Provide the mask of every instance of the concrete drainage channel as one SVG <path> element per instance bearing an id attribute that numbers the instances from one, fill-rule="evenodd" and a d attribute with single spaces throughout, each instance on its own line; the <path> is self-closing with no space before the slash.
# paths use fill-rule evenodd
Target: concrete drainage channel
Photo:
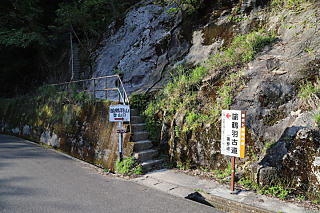
<path id="1" fill-rule="evenodd" d="M 186 197 L 185 198 L 199 203 L 212 207 L 214 207 L 211 203 L 206 200 L 205 197 L 203 197 L 199 192 L 195 192 L 190 194 Z"/>
<path id="2" fill-rule="evenodd" d="M 194 192 L 185 197 L 187 199 L 192 200 L 211 207 L 215 208 L 224 212 L 237 213 L 249 213 L 247 212 L 254 213 L 270 213 L 272 212 L 264 209 L 257 208 L 249 205 L 248 205 L 230 200 L 216 196 L 208 194 L 201 192 Z"/>
<path id="3" fill-rule="evenodd" d="M 316 211 L 306 211 L 306 209 L 275 199 L 255 194 L 254 192 L 241 191 L 236 195 L 232 195 L 227 187 L 223 186 L 211 181 L 179 172 L 172 170 L 162 169 L 147 173 L 146 175 L 131 180 L 142 185 L 156 189 L 172 195 L 194 201 L 195 202 L 212 207 L 223 212 L 240 213 L 267 213 L 279 211 L 285 213 L 297 213 L 308 212 L 313 213 Z M 276 205 L 277 209 L 273 209 Z"/>

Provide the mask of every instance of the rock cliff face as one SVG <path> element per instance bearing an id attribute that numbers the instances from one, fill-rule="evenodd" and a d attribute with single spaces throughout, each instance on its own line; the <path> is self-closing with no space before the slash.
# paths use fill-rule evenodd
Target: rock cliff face
<path id="1" fill-rule="evenodd" d="M 163 7 L 159 5 L 152 4 L 152 1 L 146 1 L 136 6 L 126 17 L 122 26 L 108 38 L 104 42 L 104 47 L 101 51 L 97 60 L 95 76 L 110 75 L 117 73 L 122 73 L 124 83 L 129 94 L 138 90 L 145 91 L 153 87 L 156 83 L 160 81 L 164 70 L 171 64 L 183 56 L 187 53 L 190 45 L 186 39 L 181 37 L 181 30 L 179 26 L 182 20 L 180 15 L 173 16 L 167 12 L 168 8 Z M 110 80 L 109 84 L 114 84 Z"/>
<path id="2" fill-rule="evenodd" d="M 123 73 L 123 80 L 128 94 L 135 92 L 144 92 L 157 89 L 162 88 L 167 81 L 170 74 L 168 71 L 177 64 L 182 63 L 201 63 L 208 59 L 211 53 L 217 51 L 226 42 L 225 38 L 229 39 L 232 35 L 232 25 L 224 24 L 229 14 L 224 8 L 231 8 L 239 3 L 236 1 L 213 1 L 206 4 L 210 8 L 216 8 L 212 17 L 220 16 L 221 12 L 224 15 L 218 20 L 210 21 L 210 9 L 203 9 L 204 15 L 198 19 L 185 21 L 181 12 L 170 13 L 168 9 L 177 7 L 176 5 L 164 6 L 159 4 L 155 4 L 151 1 L 147 0 L 138 4 L 129 12 L 124 20 L 123 25 L 116 31 L 114 25 L 109 26 L 110 36 L 103 41 L 103 46 L 96 61 L 95 77 Z M 252 3 L 243 4 L 244 9 L 252 6 Z M 114 85 L 114 81 L 109 80 L 108 85 Z M 101 83 L 98 87 L 103 88 L 105 83 Z M 111 94 L 109 98 L 114 98 L 115 95 Z"/>
<path id="3" fill-rule="evenodd" d="M 200 22 L 185 25 L 186 21 L 180 13 L 173 15 L 168 14 L 166 7 L 155 5 L 150 0 L 138 5 L 127 15 L 123 25 L 106 40 L 98 58 L 95 75 L 108 75 L 119 69 L 123 74 L 125 86 L 130 93 L 137 91 L 147 91 L 165 86 L 166 72 L 178 64 L 200 64 L 207 61 L 210 56 L 224 50 L 236 36 L 259 30 L 273 34 L 277 37 L 273 43 L 265 45 L 250 62 L 219 70 L 209 68 L 208 76 L 202 81 L 202 89 L 196 95 L 206 97 L 209 93 L 213 101 L 218 100 L 220 95 L 217 91 L 228 75 L 242 70 L 243 87 L 233 93 L 230 109 L 247 110 L 247 157 L 239 162 L 239 169 L 245 171 L 254 171 L 254 177 L 259 183 L 270 184 L 275 177 L 288 178 L 296 175 L 295 184 L 303 186 L 305 190 L 320 190 L 319 151 L 319 129 L 316 124 L 314 115 L 319 108 L 319 88 L 307 102 L 298 95 L 306 81 L 316 85 L 320 76 L 320 11 L 319 2 L 267 1 L 252 0 L 234 1 L 211 1 L 204 13 L 199 15 Z M 224 168 L 229 163 L 229 159 L 221 155 L 219 142 L 220 138 L 219 118 L 216 125 L 203 124 L 196 130 L 177 132 L 187 123 L 186 118 L 188 112 L 178 110 L 171 121 L 166 120 L 166 112 L 160 111 L 154 116 L 162 121 L 161 143 L 169 144 L 169 154 L 179 163 L 194 167 Z M 199 105 L 205 107 L 216 104 L 199 98 Z"/>

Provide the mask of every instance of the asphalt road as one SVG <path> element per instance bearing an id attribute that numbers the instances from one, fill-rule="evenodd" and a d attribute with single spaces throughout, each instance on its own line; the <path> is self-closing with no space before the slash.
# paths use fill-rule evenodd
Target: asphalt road
<path id="1" fill-rule="evenodd" d="M 74 212 L 78 213 L 109 212 L 123 213 L 121 212 L 135 213 L 154 212 L 187 213 L 218 212 L 218 210 L 186 199 L 176 197 L 132 182 L 109 176 L 99 174 L 97 170 L 80 161 L 75 160 L 49 149 L 12 136 L 0 135 L 0 213 L 19 213 Z"/>

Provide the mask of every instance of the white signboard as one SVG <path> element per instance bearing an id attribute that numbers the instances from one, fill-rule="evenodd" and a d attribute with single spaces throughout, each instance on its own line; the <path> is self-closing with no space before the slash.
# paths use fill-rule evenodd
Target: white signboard
<path id="1" fill-rule="evenodd" d="M 237 110 L 223 110 L 222 112 L 222 116 L 221 141 L 221 154 L 231 156 L 244 158 L 245 154 L 245 111 Z"/>
<path id="2" fill-rule="evenodd" d="M 130 107 L 127 105 L 111 105 L 109 108 L 109 121 L 112 122 L 126 121 L 130 121 Z"/>

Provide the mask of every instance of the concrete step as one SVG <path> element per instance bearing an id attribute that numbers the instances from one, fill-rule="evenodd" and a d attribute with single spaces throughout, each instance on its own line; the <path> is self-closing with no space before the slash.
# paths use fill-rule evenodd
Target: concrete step
<path id="1" fill-rule="evenodd" d="M 142 151 L 134 153 L 134 157 L 141 162 L 145 162 L 145 161 L 153 159 L 158 154 L 158 150 L 153 149 L 149 149 L 149 150 Z"/>
<path id="2" fill-rule="evenodd" d="M 133 116 L 140 116 L 140 114 L 138 110 L 136 109 L 130 109 L 130 115 Z"/>
<path id="3" fill-rule="evenodd" d="M 134 123 L 132 124 L 137 123 L 144 123 L 144 118 L 140 116 L 131 116 L 131 123 Z"/>
<path id="4" fill-rule="evenodd" d="M 139 132 L 133 132 L 132 139 L 133 142 L 141 141 L 143 140 L 147 140 L 149 136 L 149 133 L 146 131 L 143 131 Z"/>
<path id="5" fill-rule="evenodd" d="M 162 162 L 163 164 L 163 159 L 157 159 L 155 160 L 150 160 L 142 162 L 141 166 L 142 166 L 143 171 L 148 171 L 152 170 L 155 166 L 159 166 Z"/>
<path id="6" fill-rule="evenodd" d="M 132 124 L 132 128 L 133 132 L 140 132 L 146 130 L 146 124 L 144 123 L 141 123 L 137 124 Z"/>
<path id="7" fill-rule="evenodd" d="M 146 150 L 150 149 L 153 145 L 151 141 L 149 140 L 145 140 L 141 141 L 138 141 L 134 143 L 134 151 L 137 152 Z"/>

